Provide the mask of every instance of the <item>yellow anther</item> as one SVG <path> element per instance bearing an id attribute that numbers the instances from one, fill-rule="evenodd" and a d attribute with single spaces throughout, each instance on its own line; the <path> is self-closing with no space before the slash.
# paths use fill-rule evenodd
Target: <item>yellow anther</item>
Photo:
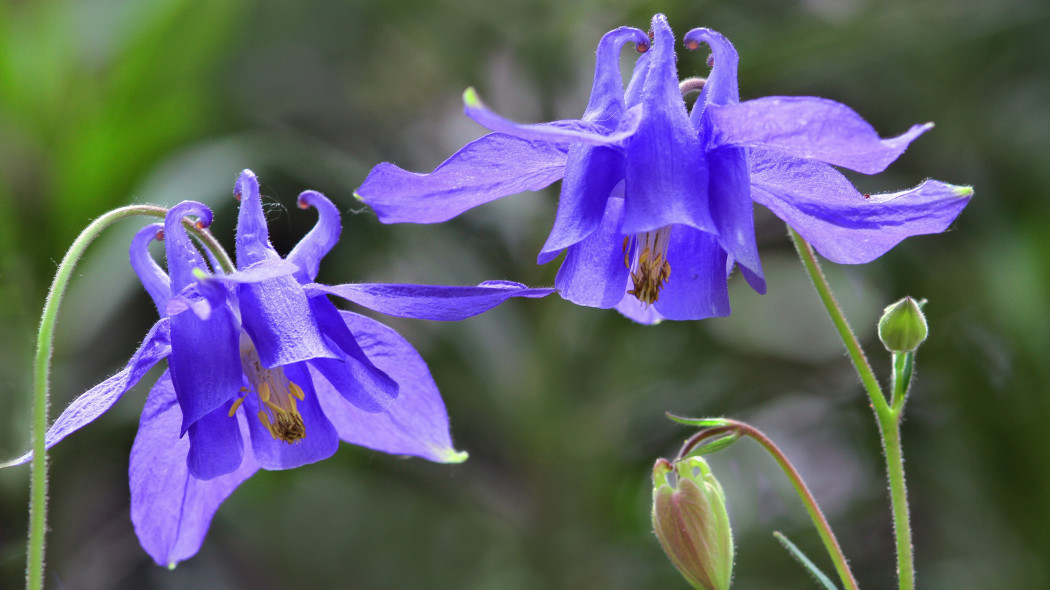
<path id="1" fill-rule="evenodd" d="M 304 400 L 304 393 L 302 389 L 298 385 L 291 381 L 289 381 L 289 388 L 292 395 L 293 395 L 301 401 Z"/>
<path id="2" fill-rule="evenodd" d="M 291 409 L 291 413 L 297 414 L 297 404 L 296 399 L 290 392 L 287 398 Z"/>
<path id="3" fill-rule="evenodd" d="M 242 398 L 237 399 L 233 404 L 230 409 L 228 413 L 229 417 L 233 417 L 237 409 L 240 407 L 244 400 L 243 396 Z"/>
<path id="4" fill-rule="evenodd" d="M 271 434 L 272 438 L 277 439 L 277 435 L 276 430 L 273 423 L 271 423 L 269 415 L 264 410 L 260 410 L 258 414 L 259 419 Z"/>
<path id="5" fill-rule="evenodd" d="M 271 396 L 271 389 L 269 383 L 262 381 L 257 384 L 257 392 L 261 401 L 264 403 L 268 402 Z"/>

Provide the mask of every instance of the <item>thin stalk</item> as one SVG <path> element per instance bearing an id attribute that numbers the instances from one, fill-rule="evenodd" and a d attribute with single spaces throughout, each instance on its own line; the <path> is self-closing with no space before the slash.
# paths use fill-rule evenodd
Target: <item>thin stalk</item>
<path id="1" fill-rule="evenodd" d="M 900 432 L 899 414 L 892 411 L 878 412 L 879 426 L 886 457 L 887 474 L 889 482 L 897 556 L 899 586 L 900 590 L 914 590 L 914 562 L 912 540 Z"/>
<path id="2" fill-rule="evenodd" d="M 808 242 L 792 228 L 788 227 L 789 234 L 804 266 L 808 273 L 844 344 L 874 408 L 888 409 L 888 403 L 858 340 L 848 323 L 822 271 L 814 251 Z"/>
<path id="3" fill-rule="evenodd" d="M 801 259 L 845 346 L 862 382 L 876 416 L 886 459 L 887 475 L 889 481 L 897 557 L 899 590 L 914 590 L 914 570 L 913 551 L 899 426 L 911 374 L 913 357 L 895 358 L 891 389 L 892 397 L 888 402 L 863 352 L 861 346 L 833 295 L 812 246 L 792 228 L 787 228 Z"/>
<path id="4" fill-rule="evenodd" d="M 43 590 L 43 581 L 47 506 L 47 475 L 46 436 L 49 406 L 49 379 L 53 349 L 54 331 L 61 302 L 76 265 L 89 245 L 106 229 L 117 221 L 134 216 L 164 217 L 169 210 L 158 206 L 136 205 L 112 210 L 96 219 L 76 238 L 59 265 L 46 299 L 38 332 L 34 366 L 34 399 L 32 409 L 32 443 L 33 457 L 31 461 L 29 527 L 27 553 L 26 581 L 28 590 Z M 188 229 L 213 252 L 227 271 L 232 272 L 233 266 L 228 255 L 208 232 L 189 222 L 185 222 Z"/>

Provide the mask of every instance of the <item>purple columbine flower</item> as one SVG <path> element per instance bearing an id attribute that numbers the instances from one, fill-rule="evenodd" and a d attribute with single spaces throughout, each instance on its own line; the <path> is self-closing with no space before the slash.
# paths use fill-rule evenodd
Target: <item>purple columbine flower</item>
<path id="1" fill-rule="evenodd" d="M 300 194 L 299 207 L 315 207 L 320 218 L 315 226 L 283 260 L 270 244 L 256 177 L 246 169 L 236 183 L 235 194 L 241 201 L 236 240 L 237 272 L 223 275 L 215 258 L 206 263 L 182 226 L 184 216 L 196 216 L 199 228 L 209 226 L 213 214 L 203 204 L 188 201 L 171 208 L 163 224 L 150 225 L 134 236 L 130 263 L 162 316 L 123 370 L 76 398 L 49 429 L 45 442 L 49 448 L 108 410 L 157 363 L 167 357 L 169 366 L 150 391 L 131 452 L 129 471 L 132 519 L 141 544 L 158 564 L 170 566 L 197 553 L 217 508 L 236 487 L 259 469 L 291 469 L 332 456 L 341 440 L 392 454 L 417 456 L 438 462 L 461 462 L 467 457 L 452 446 L 446 409 L 426 365 L 414 348 L 391 328 L 364 316 L 335 308 L 326 295 L 333 294 L 388 315 L 435 320 L 459 320 L 479 314 L 512 297 L 544 297 L 553 289 L 531 289 L 517 283 L 490 280 L 475 287 L 371 284 L 325 285 L 314 283 L 322 257 L 337 243 L 341 229 L 338 210 L 325 196 L 311 190 Z M 162 238 L 165 243 L 168 273 L 148 253 L 150 241 Z M 9 464 L 28 463 L 31 453 Z"/>
<path id="2" fill-rule="evenodd" d="M 727 39 L 710 29 L 695 29 L 684 36 L 687 49 L 706 42 L 713 50 L 713 67 L 691 112 L 686 107 L 682 93 L 701 84 L 678 83 L 673 34 L 663 14 L 652 19 L 651 38 L 637 29 L 623 27 L 607 33 L 599 43 L 591 98 L 582 119 L 521 126 L 487 110 L 470 88 L 464 95 L 467 114 L 494 132 L 470 143 L 429 174 L 413 174 L 386 162 L 375 167 L 356 193 L 386 222 L 442 222 L 482 203 L 527 190 L 539 190 L 560 178 L 563 182 L 554 226 L 537 260 L 542 264 L 567 251 L 555 283 L 563 297 L 586 307 L 615 308 L 637 321 L 650 324 L 663 318 L 683 320 L 725 315 L 730 312 L 726 279 L 735 266 L 758 293 L 766 290 L 755 239 L 752 200 L 769 207 L 834 263 L 863 263 L 875 259 L 907 236 L 944 231 L 967 203 L 973 189 L 929 180 L 912 189 L 894 194 L 862 195 L 832 165 L 870 174 L 880 172 L 932 125 L 917 125 L 899 137 L 883 140 L 858 114 L 842 104 L 815 97 L 768 97 L 739 103 L 736 51 Z M 619 68 L 619 48 L 633 41 L 641 53 L 625 90 Z"/>

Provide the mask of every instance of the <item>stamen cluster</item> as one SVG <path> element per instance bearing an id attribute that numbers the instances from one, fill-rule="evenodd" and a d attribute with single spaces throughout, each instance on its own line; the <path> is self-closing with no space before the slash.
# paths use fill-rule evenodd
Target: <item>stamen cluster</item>
<path id="1" fill-rule="evenodd" d="M 671 272 L 671 266 L 666 257 L 669 242 L 670 226 L 651 232 L 647 232 L 640 237 L 636 235 L 627 237 L 623 240 L 624 263 L 630 272 L 630 277 L 634 287 L 626 292 L 644 304 L 650 305 L 658 301 L 661 288 L 668 282 Z"/>
<path id="2" fill-rule="evenodd" d="M 270 369 L 263 367 L 256 350 L 249 337 L 242 333 L 240 349 L 242 365 L 245 374 L 258 398 L 260 407 L 257 416 L 261 423 L 267 428 L 274 439 L 289 443 L 294 443 L 306 437 L 305 425 L 297 407 L 297 400 L 302 401 L 306 398 L 302 388 L 287 378 L 281 366 Z M 241 397 L 233 405 L 228 413 L 231 419 L 245 398 Z"/>

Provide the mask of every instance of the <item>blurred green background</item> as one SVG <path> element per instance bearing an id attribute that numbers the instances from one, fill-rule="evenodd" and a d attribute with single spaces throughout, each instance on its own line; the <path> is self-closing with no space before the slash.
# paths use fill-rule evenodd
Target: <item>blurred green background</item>
<path id="1" fill-rule="evenodd" d="M 79 230 L 105 210 L 125 204 L 204 200 L 216 208 L 215 234 L 230 245 L 235 211 L 231 185 L 243 167 L 259 174 L 270 208 L 274 244 L 285 253 L 315 220 L 292 205 L 303 188 L 322 190 L 344 210 L 344 238 L 322 267 L 322 282 L 372 281 L 471 284 L 496 277 L 549 286 L 558 266 L 533 263 L 553 219 L 558 187 L 501 200 L 438 226 L 384 226 L 350 195 L 380 160 L 425 172 L 484 130 L 461 114 L 460 93 L 473 84 L 493 109 L 523 122 L 578 117 L 587 102 L 597 40 L 620 24 L 646 28 L 653 12 L 665 12 L 678 35 L 700 25 L 728 35 L 739 50 L 742 99 L 781 94 L 818 95 L 850 104 L 887 137 L 929 119 L 938 124 L 883 175 L 856 179 L 862 191 L 900 190 L 929 177 L 976 187 L 975 199 L 947 234 L 912 238 L 870 266 L 826 268 L 881 375 L 889 370 L 873 331 L 881 307 L 906 294 L 926 298 L 932 337 L 923 348 L 904 430 L 920 589 L 1050 588 L 1050 390 L 1050 292 L 1050 5 L 1044 0 L 745 0 L 723 1 L 407 0 L 375 1 L 6 0 L 0 9 L 0 458 L 27 449 L 31 357 L 37 320 L 55 265 Z M 222 506 L 200 553 L 171 572 L 155 566 L 137 544 L 128 511 L 127 458 L 147 388 L 135 388 L 115 409 L 52 452 L 48 587 L 57 588 L 633 589 L 686 587 L 661 552 L 649 525 L 649 474 L 656 457 L 672 455 L 690 431 L 668 421 L 662 413 L 734 416 L 766 430 L 797 464 L 830 517 L 863 588 L 891 588 L 895 578 L 887 495 L 873 420 L 855 377 L 777 219 L 761 209 L 756 222 L 770 293 L 759 297 L 734 278 L 732 318 L 647 327 L 560 300 L 513 301 L 483 316 L 457 324 L 389 320 L 426 358 L 447 402 L 456 446 L 472 454 L 464 465 L 448 466 L 392 457 L 344 445 L 333 459 L 289 472 L 259 473 Z M 59 318 L 52 418 L 76 395 L 121 367 L 156 317 L 126 262 L 127 241 L 139 224 L 127 221 L 90 249 Z M 711 463 L 727 491 L 737 546 L 736 589 L 816 587 L 770 535 L 782 530 L 826 569 L 831 569 L 803 509 L 775 465 L 750 442 L 716 455 Z M 28 467 L 0 472 L 0 589 L 22 586 Z M 680 76 L 706 75 L 703 51 L 679 55 Z"/>

